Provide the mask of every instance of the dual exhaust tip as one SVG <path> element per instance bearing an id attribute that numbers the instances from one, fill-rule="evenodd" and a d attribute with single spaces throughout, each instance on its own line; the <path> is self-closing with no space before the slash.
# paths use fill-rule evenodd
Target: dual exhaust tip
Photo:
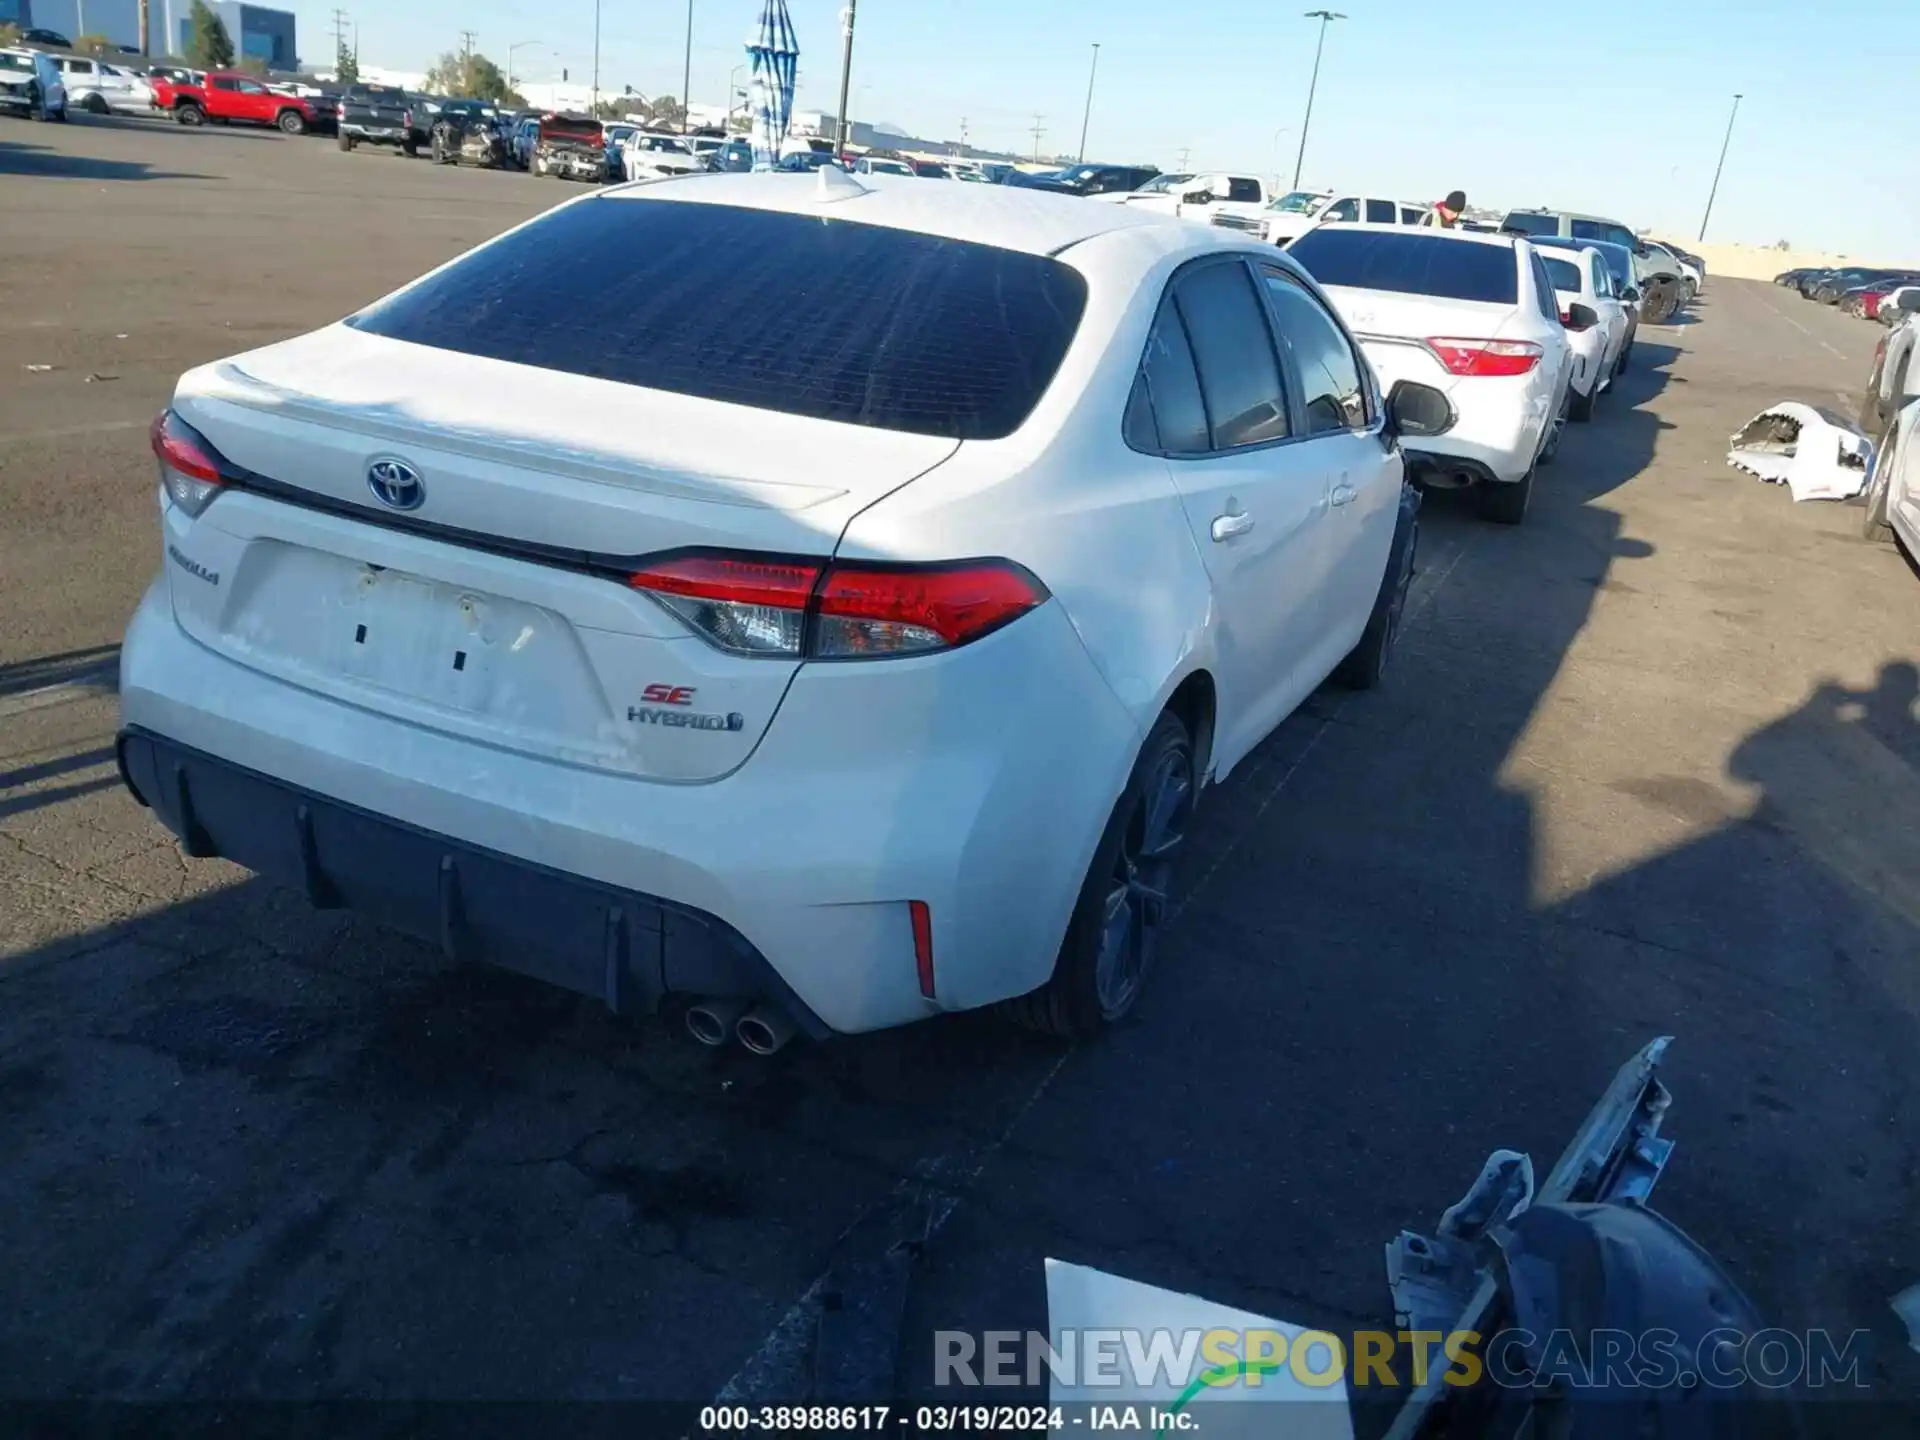
<path id="1" fill-rule="evenodd" d="M 696 1002 L 686 1012 L 687 1030 L 702 1045 L 717 1048 L 736 1038 L 748 1051 L 761 1056 L 771 1056 L 783 1048 L 794 1036 L 797 1028 L 791 1018 L 779 1010 L 738 1000 L 715 999 Z"/>

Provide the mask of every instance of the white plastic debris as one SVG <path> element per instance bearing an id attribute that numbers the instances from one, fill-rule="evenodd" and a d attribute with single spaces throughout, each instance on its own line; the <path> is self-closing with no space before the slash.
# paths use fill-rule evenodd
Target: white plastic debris
<path id="1" fill-rule="evenodd" d="M 1862 491 L 1871 467 L 1873 444 L 1860 430 L 1833 412 L 1794 401 L 1782 401 L 1762 411 L 1731 437 L 1727 463 L 1767 482 L 1788 484 L 1795 502 L 1813 499 L 1845 500 Z"/>
<path id="2" fill-rule="evenodd" d="M 1893 1296 L 1890 1302 L 1891 1307 L 1907 1327 L 1911 1348 L 1920 1352 L 1920 1284 L 1915 1284 Z"/>
<path id="3" fill-rule="evenodd" d="M 35 373 L 45 373 L 53 371 L 56 367 L 51 364 L 28 363 L 24 367 L 27 371 Z"/>

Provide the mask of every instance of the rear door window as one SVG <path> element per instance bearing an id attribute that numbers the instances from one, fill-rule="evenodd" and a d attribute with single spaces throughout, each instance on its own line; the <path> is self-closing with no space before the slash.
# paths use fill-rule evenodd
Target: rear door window
<path id="1" fill-rule="evenodd" d="M 1197 266 L 1178 275 L 1173 291 L 1190 340 L 1215 450 L 1226 450 L 1285 438 L 1289 432 L 1285 395 L 1267 313 L 1247 267 L 1238 260 Z"/>
<path id="2" fill-rule="evenodd" d="M 372 334 L 472 355 L 813 418 L 961 439 L 999 439 L 1017 430 L 1050 384 L 1078 328 L 1086 299 L 1086 282 L 1074 268 L 1044 256 L 819 215 L 608 194 L 557 209 L 346 321 Z"/>
<path id="3" fill-rule="evenodd" d="M 1319 218 L 1324 222 L 1356 222 L 1359 216 L 1359 199 L 1351 197 L 1337 200 L 1328 205 Z"/>
<path id="4" fill-rule="evenodd" d="M 1511 304 L 1519 297 L 1514 247 L 1508 244 L 1455 237 L 1438 230 L 1400 231 L 1359 231 L 1324 227 L 1310 232 L 1289 246 L 1289 255 L 1307 268 L 1320 284 L 1437 296 L 1443 298 Z"/>
<path id="5" fill-rule="evenodd" d="M 1573 260 L 1551 257 L 1543 257 L 1543 262 L 1553 290 L 1558 291 L 1568 291 L 1578 294 L 1583 292 L 1584 288 L 1580 267 Z"/>
<path id="6" fill-rule="evenodd" d="M 1369 199 L 1365 201 L 1365 218 L 1368 223 L 1380 223 L 1391 224 L 1396 222 L 1396 208 L 1393 201 Z"/>
<path id="7" fill-rule="evenodd" d="M 1250 178 L 1230 177 L 1228 183 L 1227 201 L 1234 203 L 1259 203 L 1262 198 L 1261 188 L 1258 181 Z"/>
<path id="8" fill-rule="evenodd" d="M 1422 224 L 1427 212 L 1419 207 L 1402 205 L 1399 209 L 1399 223 L 1408 226 L 1417 226 Z"/>

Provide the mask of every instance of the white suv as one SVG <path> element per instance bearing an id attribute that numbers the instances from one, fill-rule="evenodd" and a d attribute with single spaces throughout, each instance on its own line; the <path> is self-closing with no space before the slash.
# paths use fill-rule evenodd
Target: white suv
<path id="1" fill-rule="evenodd" d="M 32 119 L 66 121 L 68 101 L 60 70 L 49 55 L 37 50 L 10 47 L 0 49 L 0 107 L 17 110 Z"/>
<path id="2" fill-rule="evenodd" d="M 1419 202 L 1353 194 L 1321 195 L 1311 192 L 1294 192 L 1274 202 L 1268 209 L 1261 232 L 1270 243 L 1286 246 L 1311 230 L 1325 224 L 1350 224 L 1357 223 L 1414 226 L 1426 224 L 1433 207 Z"/>
<path id="3" fill-rule="evenodd" d="M 637 1010 L 688 996 L 699 1038 L 774 1049 L 792 1032 L 862 1031 L 1015 998 L 1022 1019 L 1057 1032 L 1094 1032 L 1131 1008 L 1168 909 L 1172 869 L 1200 786 L 1227 773 L 1330 673 L 1372 685 L 1392 651 L 1416 538 L 1417 495 L 1404 484 L 1398 427 L 1445 428 L 1446 398 L 1418 385 L 1385 400 L 1320 290 L 1282 253 L 1220 232 L 1013 187 L 874 185 L 829 172 L 709 176 L 600 191 L 541 215 L 336 325 L 187 372 L 153 432 L 161 483 L 162 570 L 130 624 L 121 658 L 122 773 L 193 855 L 224 855 L 338 905 Z"/>

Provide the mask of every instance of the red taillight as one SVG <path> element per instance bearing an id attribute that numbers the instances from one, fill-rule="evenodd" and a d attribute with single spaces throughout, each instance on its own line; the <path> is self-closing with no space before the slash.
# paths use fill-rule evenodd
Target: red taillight
<path id="1" fill-rule="evenodd" d="M 925 901 L 909 901 L 910 916 L 917 973 L 921 992 L 928 999 L 934 998 L 935 990 L 930 910 Z"/>
<path id="2" fill-rule="evenodd" d="M 1462 376 L 1515 376 L 1527 373 L 1540 361 L 1542 348 L 1531 342 L 1442 337 L 1427 339 L 1426 346 L 1450 373 Z"/>
<path id="3" fill-rule="evenodd" d="M 666 558 L 628 576 L 630 586 L 649 593 L 716 645 L 733 653 L 813 658 L 851 659 L 927 653 L 967 644 L 1014 620 L 1049 598 L 1045 587 L 1023 569 L 1006 561 L 985 560 L 923 566 L 825 562 L 747 554 L 698 553 Z"/>
<path id="4" fill-rule="evenodd" d="M 172 411 L 168 410 L 157 416 L 150 428 L 150 443 L 159 465 L 160 479 L 171 500 L 192 517 L 202 512 L 226 482 L 226 476 L 218 456 L 203 438 Z"/>

